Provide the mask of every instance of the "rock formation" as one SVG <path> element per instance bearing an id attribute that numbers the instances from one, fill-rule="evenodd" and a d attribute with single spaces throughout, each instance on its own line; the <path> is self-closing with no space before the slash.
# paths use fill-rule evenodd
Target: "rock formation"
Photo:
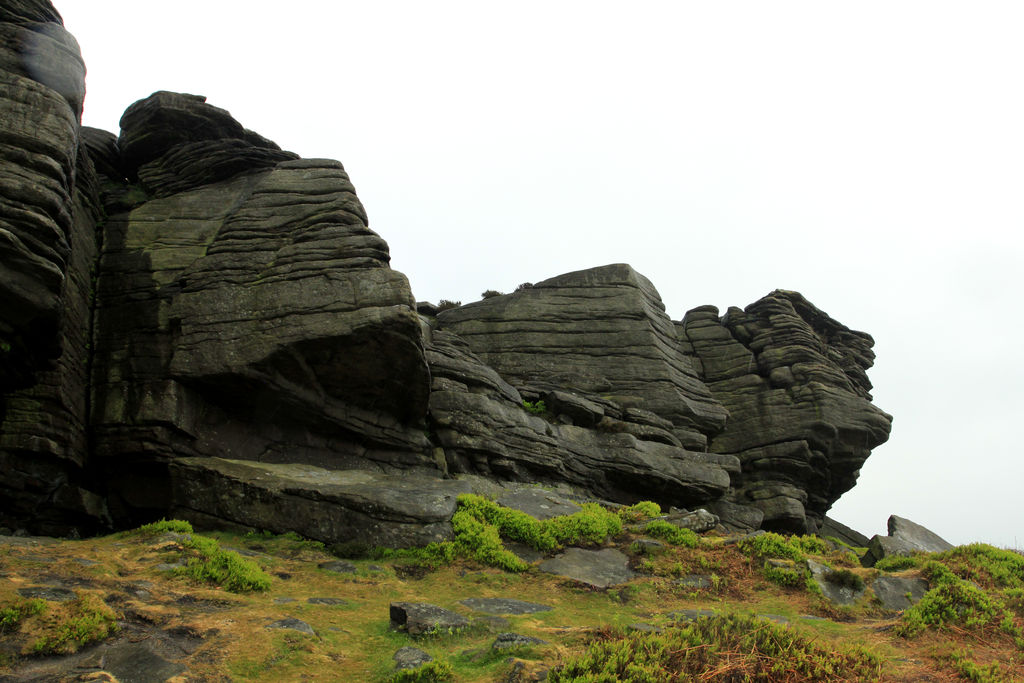
<path id="1" fill-rule="evenodd" d="M 855 483 L 860 468 L 872 449 L 887 440 L 892 418 L 872 404 L 866 370 L 873 364 L 872 338 L 864 333 L 853 331 L 829 317 L 796 292 L 778 290 L 743 309 L 731 308 L 720 319 L 715 307 L 702 307 L 689 311 L 679 326 L 681 348 L 693 359 L 713 395 L 729 410 L 730 418 L 725 429 L 711 439 L 711 451 L 736 455 L 742 463 L 743 476 L 735 479 L 728 500 L 758 507 L 764 514 L 764 528 L 793 531 L 816 530 L 830 506 Z"/>
<path id="2" fill-rule="evenodd" d="M 48 2 L 20 0 L 0 10 L 0 312 L 0 525 L 60 534 L 129 525 L 170 514 L 204 524 L 296 531 L 327 542 L 356 541 L 402 545 L 446 538 L 458 493 L 536 481 L 625 504 L 648 498 L 670 506 L 711 509 L 729 528 L 814 530 L 833 501 L 853 485 L 864 458 L 888 436 L 890 418 L 870 404 L 871 337 L 844 328 L 794 292 L 775 292 L 744 310 L 693 309 L 681 323 L 670 321 L 654 285 L 627 265 L 617 264 L 571 273 L 452 310 L 417 305 L 406 277 L 390 268 L 387 242 L 374 232 L 340 162 L 296 157 L 197 96 L 160 91 L 130 106 L 121 120 L 120 135 L 80 127 L 85 71 L 75 43 Z"/>

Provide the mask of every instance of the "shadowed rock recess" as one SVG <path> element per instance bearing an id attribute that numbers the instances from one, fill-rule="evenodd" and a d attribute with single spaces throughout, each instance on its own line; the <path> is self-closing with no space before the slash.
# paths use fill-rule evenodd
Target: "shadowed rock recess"
<path id="1" fill-rule="evenodd" d="M 48 2 L 0 2 L 0 363 L 0 525 L 51 534 L 88 533 L 171 515 L 203 525 L 295 531 L 320 540 L 410 545 L 448 538 L 457 495 L 523 483 L 552 484 L 574 493 L 625 504 L 645 499 L 689 509 L 707 507 L 733 527 L 814 531 L 836 499 L 853 485 L 864 459 L 888 437 L 891 418 L 870 403 L 871 337 L 842 326 L 795 292 L 776 291 L 743 310 L 700 307 L 673 323 L 652 283 L 624 263 L 577 271 L 443 312 L 415 301 L 406 277 L 390 268 L 388 244 L 372 230 L 348 176 L 338 161 L 300 158 L 251 131 L 199 96 L 159 91 L 127 108 L 119 135 L 80 126 L 85 70 L 77 46 Z"/>

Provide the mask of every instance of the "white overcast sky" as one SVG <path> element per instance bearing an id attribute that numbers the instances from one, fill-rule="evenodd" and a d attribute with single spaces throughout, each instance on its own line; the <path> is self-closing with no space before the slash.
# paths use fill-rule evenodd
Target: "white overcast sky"
<path id="1" fill-rule="evenodd" d="M 655 282 L 673 320 L 700 304 L 745 306 L 776 288 L 796 289 L 841 322 L 876 339 L 875 403 L 895 416 L 891 439 L 865 465 L 858 486 L 835 505 L 832 515 L 869 535 L 883 532 L 890 513 L 912 518 L 955 543 L 979 541 L 1024 547 L 1024 446 L 1022 271 L 1024 267 L 1024 2 L 772 2 L 432 1 L 227 1 L 55 0 L 81 46 L 88 70 L 84 124 L 114 131 L 125 107 L 159 89 L 202 94 L 257 132 L 304 156 L 342 160 L 376 229 L 390 244 L 393 266 L 407 275 L 418 300 L 476 300 L 484 289 L 512 290 L 519 283 L 613 262 L 628 262 Z"/>

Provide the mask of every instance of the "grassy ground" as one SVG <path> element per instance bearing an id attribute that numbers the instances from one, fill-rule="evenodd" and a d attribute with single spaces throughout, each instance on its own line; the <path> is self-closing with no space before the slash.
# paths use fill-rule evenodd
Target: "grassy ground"
<path id="1" fill-rule="evenodd" d="M 673 612 L 688 609 L 712 610 L 719 614 L 768 615 L 788 621 L 781 630 L 819 649 L 824 659 L 862 647 L 878 659 L 877 678 L 884 681 L 1024 680 L 1024 644 L 1012 634 L 1024 621 L 1024 605 L 1016 565 L 999 564 L 999 574 L 974 570 L 972 581 L 1004 606 L 990 624 L 967 623 L 952 617 L 941 625 L 926 627 L 910 637 L 897 635 L 905 620 L 882 611 L 868 593 L 853 607 L 835 608 L 804 584 L 787 587 L 766 576 L 758 548 L 722 544 L 720 539 L 705 537 L 696 548 L 669 546 L 650 555 L 631 545 L 642 533 L 623 532 L 606 543 L 628 553 L 642 577 L 612 590 L 598 590 L 534 570 L 512 573 L 460 558 L 433 568 L 421 558 L 352 559 L 356 573 L 335 573 L 317 566 L 334 558 L 317 544 L 289 536 L 209 534 L 220 546 L 156 530 L 35 546 L 0 544 L 0 677 L 106 642 L 147 633 L 186 632 L 197 635 L 199 645 L 179 658 L 189 673 L 182 680 L 335 681 L 387 681 L 393 670 L 392 653 L 412 644 L 451 666 L 456 681 L 506 681 L 513 666 L 543 669 L 598 656 L 596 643 L 609 650 L 633 651 L 660 645 L 627 635 L 631 625 L 643 623 L 672 632 Z M 483 617 L 458 603 L 469 596 L 515 598 L 549 605 L 550 611 L 508 618 L 507 627 L 477 623 L 461 633 L 414 638 L 389 626 L 389 602 L 429 602 L 471 617 Z M 246 550 L 248 581 L 231 592 L 196 565 L 229 548 Z M 511 652 L 491 650 L 496 634 L 505 630 L 539 638 L 549 644 Z M 78 597 L 66 602 L 26 599 L 17 589 L 58 584 L 72 589 Z M 851 562 L 844 553 L 797 542 L 802 554 L 840 567 Z M 308 623 L 317 635 L 265 627 L 288 616 Z M 691 573 L 711 577 L 712 588 L 699 590 L 679 586 L 678 580 Z M 708 680 L 729 680 L 730 663 L 707 664 Z M 902 577 L 937 571 L 922 562 L 898 572 Z M 345 604 L 319 605 L 305 602 L 314 597 L 341 598 Z M 963 554 L 946 559 L 954 569 L 972 566 Z M 840 678 L 785 678 L 782 673 L 761 680 L 848 680 Z M 853 566 L 849 572 L 870 580 L 874 571 Z M 184 560 L 194 562 L 178 569 L 157 568 Z M 269 577 L 265 585 L 253 571 Z M 606 680 L 563 677 L 558 680 Z"/>

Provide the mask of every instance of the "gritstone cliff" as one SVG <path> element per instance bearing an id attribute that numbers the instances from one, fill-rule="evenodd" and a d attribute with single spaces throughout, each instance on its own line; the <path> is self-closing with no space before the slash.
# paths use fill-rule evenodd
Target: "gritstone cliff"
<path id="1" fill-rule="evenodd" d="M 319 540 L 406 544 L 448 538 L 456 495 L 500 482 L 541 482 L 622 503 L 648 499 L 685 508 L 706 507 L 732 527 L 815 530 L 834 501 L 853 486 L 865 458 L 888 437 L 891 418 L 872 405 L 866 371 L 872 364 L 872 339 L 833 320 L 796 292 L 776 291 L 742 310 L 701 307 L 672 322 L 653 284 L 626 264 L 615 264 L 567 274 L 444 312 L 415 302 L 408 280 L 389 266 L 388 244 L 374 232 L 343 166 L 334 160 L 297 158 L 197 96 L 159 91 L 125 111 L 119 136 L 80 126 L 85 71 L 76 43 L 46 1 L 6 1 L 0 7 L 0 427 L 0 524 L 46 534 L 86 533 L 171 515 L 203 524 L 295 531 Z M 524 401 L 547 407 L 541 415 L 524 409 Z"/>

